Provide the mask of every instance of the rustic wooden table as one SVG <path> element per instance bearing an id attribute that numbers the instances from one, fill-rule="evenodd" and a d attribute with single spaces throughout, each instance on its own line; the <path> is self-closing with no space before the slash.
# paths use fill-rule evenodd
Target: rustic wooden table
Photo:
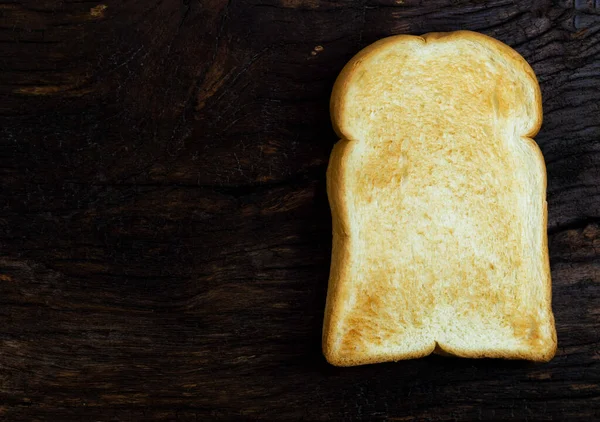
<path id="1" fill-rule="evenodd" d="M 555 420 L 600 418 L 600 6 L 595 1 L 327 0 L 133 0 L 129 1 L 9 0 L 0 4 L 0 419 L 8 421 L 189 421 L 253 419 L 266 420 L 431 420 L 466 419 Z M 544 125 L 536 139 L 545 155 L 548 170 L 549 238 L 559 350 L 550 364 L 432 357 L 419 360 L 344 369 L 328 366 L 320 353 L 320 336 L 330 257 L 330 217 L 323 178 L 335 136 L 329 122 L 328 99 L 334 79 L 346 61 L 362 47 L 389 34 L 476 29 L 514 46 L 531 64 L 539 77 L 544 99 Z"/>

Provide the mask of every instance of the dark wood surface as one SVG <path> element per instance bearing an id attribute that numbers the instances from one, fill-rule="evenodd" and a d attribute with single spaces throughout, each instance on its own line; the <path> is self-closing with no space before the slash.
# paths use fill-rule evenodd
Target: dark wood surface
<path id="1" fill-rule="evenodd" d="M 309 0 L 132 0 L 128 1 L 8 0 L 0 3 L 0 381 L 0 420 L 13 421 L 387 420 L 592 420 L 600 417 L 600 10 L 589 1 Z M 362 47 L 389 34 L 476 29 L 514 46 L 531 64 L 539 77 L 544 99 L 544 125 L 536 139 L 545 155 L 548 173 L 549 238 L 559 350 L 549 364 L 431 357 L 419 360 L 343 369 L 328 366 L 320 353 L 320 335 L 330 259 L 330 216 L 323 178 L 335 136 L 329 122 L 328 99 L 334 79 L 346 61 Z"/>

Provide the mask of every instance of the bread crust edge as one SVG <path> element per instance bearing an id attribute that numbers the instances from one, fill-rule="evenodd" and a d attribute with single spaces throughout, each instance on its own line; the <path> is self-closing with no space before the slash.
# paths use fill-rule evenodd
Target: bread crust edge
<path id="1" fill-rule="evenodd" d="M 402 360 L 424 357 L 433 353 L 468 358 L 489 358 L 520 359 L 541 362 L 546 362 L 554 358 L 557 348 L 557 337 L 552 306 L 552 287 L 549 258 L 547 228 L 547 203 L 546 199 L 547 181 L 546 167 L 543 155 L 538 145 L 532 138 L 539 132 L 543 118 L 541 91 L 533 69 L 521 55 L 509 46 L 493 38 L 480 33 L 469 31 L 456 31 L 447 33 L 433 32 L 421 36 L 407 35 L 398 35 L 384 38 L 366 47 L 356 54 L 344 67 L 335 81 L 330 102 L 330 111 L 333 127 L 340 140 L 335 145 L 331 154 L 327 172 L 327 193 L 331 209 L 333 238 L 332 255 L 322 334 L 322 351 L 327 361 L 334 366 L 351 366 Z M 345 158 L 357 140 L 343 128 L 344 98 L 350 81 L 363 60 L 371 54 L 393 43 L 416 39 L 425 43 L 443 39 L 448 40 L 462 38 L 493 44 L 497 49 L 513 59 L 529 77 L 535 90 L 537 114 L 529 131 L 520 137 L 535 151 L 540 166 L 542 181 L 541 198 L 543 202 L 542 243 L 546 289 L 545 305 L 547 309 L 552 329 L 552 343 L 545 345 L 544 349 L 519 352 L 512 351 L 508 353 L 501 350 L 462 350 L 435 343 L 431 347 L 418 352 L 398 355 L 389 353 L 368 357 L 344 357 L 335 352 L 335 338 L 336 328 L 331 325 L 341 320 L 338 316 L 340 297 L 341 281 L 345 279 L 348 269 L 346 264 L 349 259 L 348 214 L 347 204 L 342 198 L 345 187 L 344 172 Z"/>

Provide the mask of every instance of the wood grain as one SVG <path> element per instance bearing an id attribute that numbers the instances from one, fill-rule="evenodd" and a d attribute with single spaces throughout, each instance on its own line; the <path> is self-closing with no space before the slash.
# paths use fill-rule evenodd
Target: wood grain
<path id="1" fill-rule="evenodd" d="M 592 420 L 600 417 L 600 24 L 594 3 L 577 1 L 335 0 L 175 0 L 129 1 L 11 0 L 0 4 L 0 268 L 0 419 L 9 421 L 280 420 Z M 498 38 L 515 48 L 531 63 L 540 80 L 544 101 L 544 126 L 536 138 L 547 160 L 550 248 L 559 352 L 550 364 L 431 357 L 420 360 L 345 369 L 328 367 L 320 353 L 320 336 L 330 256 L 330 218 L 323 178 L 334 138 L 328 115 L 328 98 L 333 81 L 347 60 L 363 46 L 389 34 L 473 29 Z"/>

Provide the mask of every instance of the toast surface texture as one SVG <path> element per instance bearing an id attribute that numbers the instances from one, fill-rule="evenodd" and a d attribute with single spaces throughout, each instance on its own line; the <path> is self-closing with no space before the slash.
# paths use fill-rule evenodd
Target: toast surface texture
<path id="1" fill-rule="evenodd" d="M 471 358 L 487 357 L 549 361 L 555 354 L 557 342 L 551 303 L 551 285 L 547 241 L 546 172 L 543 157 L 533 138 L 542 124 L 541 93 L 533 70 L 517 52 L 495 39 L 469 31 L 412 36 L 402 35 L 383 39 L 362 50 L 345 66 L 335 83 L 331 99 L 332 124 L 341 139 L 334 147 L 327 172 L 327 190 L 332 212 L 333 234 L 332 259 L 323 330 L 323 353 L 329 362 L 340 367 L 421 357 L 433 352 Z"/>

